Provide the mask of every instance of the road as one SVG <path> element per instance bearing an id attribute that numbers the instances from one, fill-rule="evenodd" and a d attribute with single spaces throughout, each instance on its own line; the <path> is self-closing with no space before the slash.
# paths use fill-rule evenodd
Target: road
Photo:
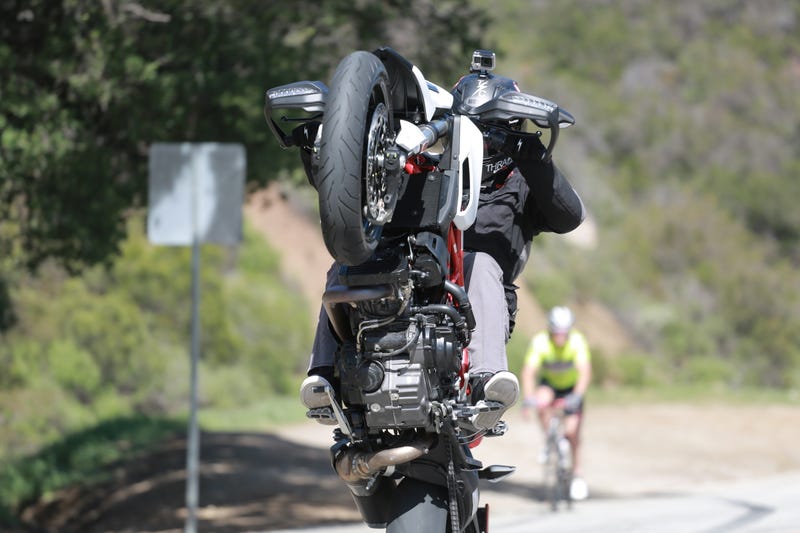
<path id="1" fill-rule="evenodd" d="M 481 500 L 491 506 L 491 533 L 579 532 L 606 533 L 800 533 L 800 430 L 798 409 L 793 406 L 750 406 L 671 404 L 588 406 L 585 432 L 585 472 L 593 493 L 588 501 L 576 503 L 572 511 L 552 513 L 541 499 L 541 472 L 533 461 L 541 439 L 537 428 L 514 410 L 509 412 L 510 432 L 504 437 L 485 440 L 476 450 L 476 456 L 486 464 L 516 464 L 517 472 L 499 483 L 484 485 Z M 325 432 L 311 423 L 284 436 L 309 443 Z M 343 533 L 375 531 L 359 524 L 318 529 L 286 529 L 281 532 L 324 531 Z"/>
<path id="2" fill-rule="evenodd" d="M 577 504 L 571 512 L 551 513 L 542 501 L 541 470 L 535 461 L 542 438 L 539 429 L 515 408 L 506 413 L 511 430 L 504 437 L 487 439 L 473 452 L 485 464 L 512 464 L 518 468 L 512 476 L 483 488 L 482 501 L 491 505 L 492 533 L 567 532 L 800 533 L 800 425 L 796 405 L 705 405 L 675 404 L 600 405 L 588 403 L 585 432 L 584 475 L 590 485 L 591 499 Z M 353 532 L 370 530 L 356 523 L 359 518 L 347 489 L 332 471 L 327 448 L 332 444 L 330 427 L 308 421 L 265 432 L 204 433 L 202 437 L 199 530 L 206 533 L 300 532 L 304 531 Z M 185 441 L 179 438 L 128 464 L 116 465 L 111 481 L 93 490 L 68 489 L 25 510 L 25 521 L 43 531 L 94 533 L 181 533 L 185 518 Z"/>
<path id="3" fill-rule="evenodd" d="M 597 533 L 800 533 L 800 471 L 754 480 L 722 484 L 681 493 L 655 495 L 643 497 L 596 498 L 576 503 L 572 510 L 552 512 L 540 501 L 520 497 L 512 497 L 500 490 L 484 490 L 483 496 L 492 508 L 491 533 L 530 533 L 543 532 L 574 533 L 591 531 Z M 324 531 L 328 533 L 363 533 L 375 530 L 360 524 L 278 530 L 271 533 L 308 533 Z M 494 503 L 498 495 L 502 495 L 500 503 Z"/>

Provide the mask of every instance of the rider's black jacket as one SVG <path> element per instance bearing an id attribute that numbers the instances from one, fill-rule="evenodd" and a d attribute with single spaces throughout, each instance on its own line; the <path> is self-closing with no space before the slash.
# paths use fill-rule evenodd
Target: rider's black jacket
<path id="1" fill-rule="evenodd" d="M 541 156 L 543 148 L 538 139 L 525 140 L 531 145 L 520 149 L 510 147 L 484 162 L 482 185 L 476 221 L 464 234 L 464 247 L 466 251 L 484 252 L 490 255 L 497 261 L 503 272 L 509 310 L 512 321 L 516 311 L 516 295 L 514 281 L 523 269 L 529 257 L 532 238 L 542 232 L 566 233 L 578 227 L 585 217 L 584 206 L 579 196 L 552 161 L 543 162 Z"/>

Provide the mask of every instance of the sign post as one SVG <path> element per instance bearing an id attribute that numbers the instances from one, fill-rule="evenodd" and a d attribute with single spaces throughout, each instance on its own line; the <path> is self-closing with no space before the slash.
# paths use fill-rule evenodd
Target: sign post
<path id="1" fill-rule="evenodd" d="M 149 240 L 155 245 L 192 246 L 191 284 L 190 395 L 190 417 L 188 429 L 186 499 L 187 515 L 184 532 L 193 533 L 197 532 L 197 511 L 199 500 L 199 448 L 200 442 L 198 418 L 198 368 L 200 357 L 200 244 L 209 242 L 233 246 L 241 241 L 242 231 L 241 209 L 244 199 L 244 183 L 246 160 L 244 148 L 238 144 L 198 143 L 155 143 L 150 147 L 148 210 L 147 230 Z"/>

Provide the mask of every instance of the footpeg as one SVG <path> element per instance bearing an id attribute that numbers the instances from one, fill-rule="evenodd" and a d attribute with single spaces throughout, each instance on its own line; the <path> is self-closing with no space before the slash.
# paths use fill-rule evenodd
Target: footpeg
<path id="1" fill-rule="evenodd" d="M 318 422 L 325 425 L 334 425 L 338 424 L 335 414 L 330 406 L 321 407 L 313 409 L 309 409 L 306 413 L 307 418 L 316 420 Z"/>

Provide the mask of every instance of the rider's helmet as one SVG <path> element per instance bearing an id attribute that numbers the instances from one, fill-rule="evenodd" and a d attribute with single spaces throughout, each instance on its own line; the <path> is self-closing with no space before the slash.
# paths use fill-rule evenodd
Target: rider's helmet
<path id="1" fill-rule="evenodd" d="M 463 76 L 455 85 L 451 91 L 454 99 L 453 108 L 457 113 L 469 116 L 484 133 L 488 127 L 500 126 L 506 129 L 520 129 L 523 121 L 514 121 L 501 124 L 489 123 L 483 123 L 477 120 L 477 109 L 482 105 L 504 94 L 511 92 L 520 92 L 517 82 L 509 78 L 491 73 L 494 68 L 494 52 L 483 50 L 475 50 L 470 69 L 470 74 Z M 485 142 L 484 149 L 484 179 L 488 176 L 496 173 L 504 167 L 504 162 L 510 163 L 507 156 L 492 149 Z"/>
<path id="2" fill-rule="evenodd" d="M 573 313 L 568 307 L 562 306 L 558 306 L 551 309 L 548 316 L 548 330 L 554 334 L 561 334 L 568 333 L 574 324 L 575 320 Z"/>

